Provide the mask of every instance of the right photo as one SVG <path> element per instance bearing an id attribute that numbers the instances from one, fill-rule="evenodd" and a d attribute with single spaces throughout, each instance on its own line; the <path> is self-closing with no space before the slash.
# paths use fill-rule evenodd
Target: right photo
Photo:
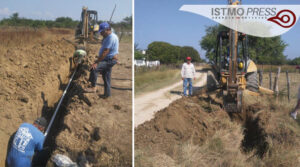
<path id="1" fill-rule="evenodd" d="M 299 19 L 300 3 L 292 0 L 281 1 L 275 0 L 204 0 L 200 1 L 192 0 L 179 1 L 135 0 L 134 11 L 134 140 L 134 166 L 139 167 L 265 167 L 300 167 L 300 121 L 298 113 L 300 109 L 300 50 L 298 44 L 300 29 Z"/>

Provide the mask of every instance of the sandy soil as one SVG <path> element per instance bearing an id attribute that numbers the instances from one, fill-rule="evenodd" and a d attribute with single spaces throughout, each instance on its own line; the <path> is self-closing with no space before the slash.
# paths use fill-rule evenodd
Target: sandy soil
<path id="1" fill-rule="evenodd" d="M 15 132 L 21 123 L 26 122 L 32 123 L 38 117 L 42 115 L 47 117 L 50 113 L 47 113 L 47 109 L 52 107 L 62 93 L 61 85 L 65 83 L 68 76 L 70 67 L 69 58 L 71 57 L 75 47 L 66 40 L 71 35 L 67 34 L 61 34 L 57 32 L 40 30 L 32 33 L 33 35 L 29 41 L 16 45 L 9 45 L 23 40 L 24 36 L 20 35 L 15 38 L 15 40 L 8 39 L 0 43 L 0 127 L 0 143 L 1 147 L 0 156 L 0 166 L 4 166 L 6 155 L 6 150 L 10 136 Z M 40 33 L 44 35 L 35 37 L 34 33 Z M 22 29 L 13 31 L 23 31 Z"/>
<path id="2" fill-rule="evenodd" d="M 136 127 L 144 122 L 152 119 L 155 113 L 156 112 L 166 107 L 171 103 L 176 100 L 181 98 L 182 96 L 182 81 L 177 82 L 171 85 L 148 93 L 142 94 L 136 97 L 135 98 L 135 109 L 134 116 L 135 122 L 134 120 L 135 127 Z M 195 92 L 197 88 L 203 87 L 204 84 L 205 86 L 207 75 L 206 77 L 206 72 L 201 72 L 201 68 L 197 68 L 196 77 L 196 81 L 194 81 L 194 86 L 193 84 L 194 89 L 193 92 Z"/>

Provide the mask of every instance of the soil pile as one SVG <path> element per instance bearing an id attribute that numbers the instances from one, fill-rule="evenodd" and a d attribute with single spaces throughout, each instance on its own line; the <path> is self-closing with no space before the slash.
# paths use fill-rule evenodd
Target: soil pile
<path id="1" fill-rule="evenodd" d="M 283 103 L 276 103 L 272 97 L 266 97 L 262 96 L 256 97 L 245 97 L 244 113 L 238 114 L 227 114 L 216 101 L 221 100 L 213 100 L 206 95 L 197 97 L 183 98 L 175 101 L 166 108 L 156 113 L 155 118 L 137 127 L 135 133 L 135 158 L 136 166 L 239 166 L 299 166 L 300 162 L 299 158 L 300 152 L 298 151 L 300 146 L 299 135 L 299 124 L 288 117 L 289 108 Z"/>

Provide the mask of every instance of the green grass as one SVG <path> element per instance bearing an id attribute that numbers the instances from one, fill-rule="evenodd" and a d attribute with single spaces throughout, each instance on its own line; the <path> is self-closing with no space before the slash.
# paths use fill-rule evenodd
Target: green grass
<path id="1" fill-rule="evenodd" d="M 162 69 L 153 70 L 145 71 L 147 70 L 140 71 L 136 71 L 135 74 L 135 82 L 134 80 L 135 86 L 135 94 L 137 95 L 147 92 L 159 89 L 177 82 L 181 80 L 180 75 L 180 70 L 178 69 L 174 69 L 160 68 Z"/>

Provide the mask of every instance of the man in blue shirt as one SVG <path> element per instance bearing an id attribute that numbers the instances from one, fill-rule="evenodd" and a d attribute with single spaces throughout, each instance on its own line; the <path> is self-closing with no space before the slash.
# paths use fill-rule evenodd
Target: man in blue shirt
<path id="1" fill-rule="evenodd" d="M 89 80 L 91 83 L 91 88 L 88 88 L 84 90 L 89 93 L 93 93 L 96 92 L 96 85 L 98 72 L 102 73 L 102 77 L 104 82 L 104 93 L 103 98 L 108 98 L 111 94 L 110 90 L 111 84 L 111 74 L 112 68 L 117 62 L 117 57 L 119 53 L 118 51 L 119 45 L 119 40 L 116 34 L 113 33 L 109 24 L 105 22 L 101 23 L 99 27 L 100 27 L 99 31 L 100 33 L 103 37 L 102 46 L 100 49 L 98 58 L 95 62 L 91 67 L 91 70 Z"/>
<path id="2" fill-rule="evenodd" d="M 35 152 L 40 151 L 44 148 L 43 147 L 45 137 L 43 133 L 42 133 L 44 130 L 47 124 L 47 122 L 45 118 L 42 117 L 37 119 L 34 123 L 34 124 L 25 123 L 21 124 L 14 137 L 10 147 L 10 150 L 7 156 L 6 162 L 8 166 L 9 167 L 31 167 L 32 159 L 33 156 Z"/>

